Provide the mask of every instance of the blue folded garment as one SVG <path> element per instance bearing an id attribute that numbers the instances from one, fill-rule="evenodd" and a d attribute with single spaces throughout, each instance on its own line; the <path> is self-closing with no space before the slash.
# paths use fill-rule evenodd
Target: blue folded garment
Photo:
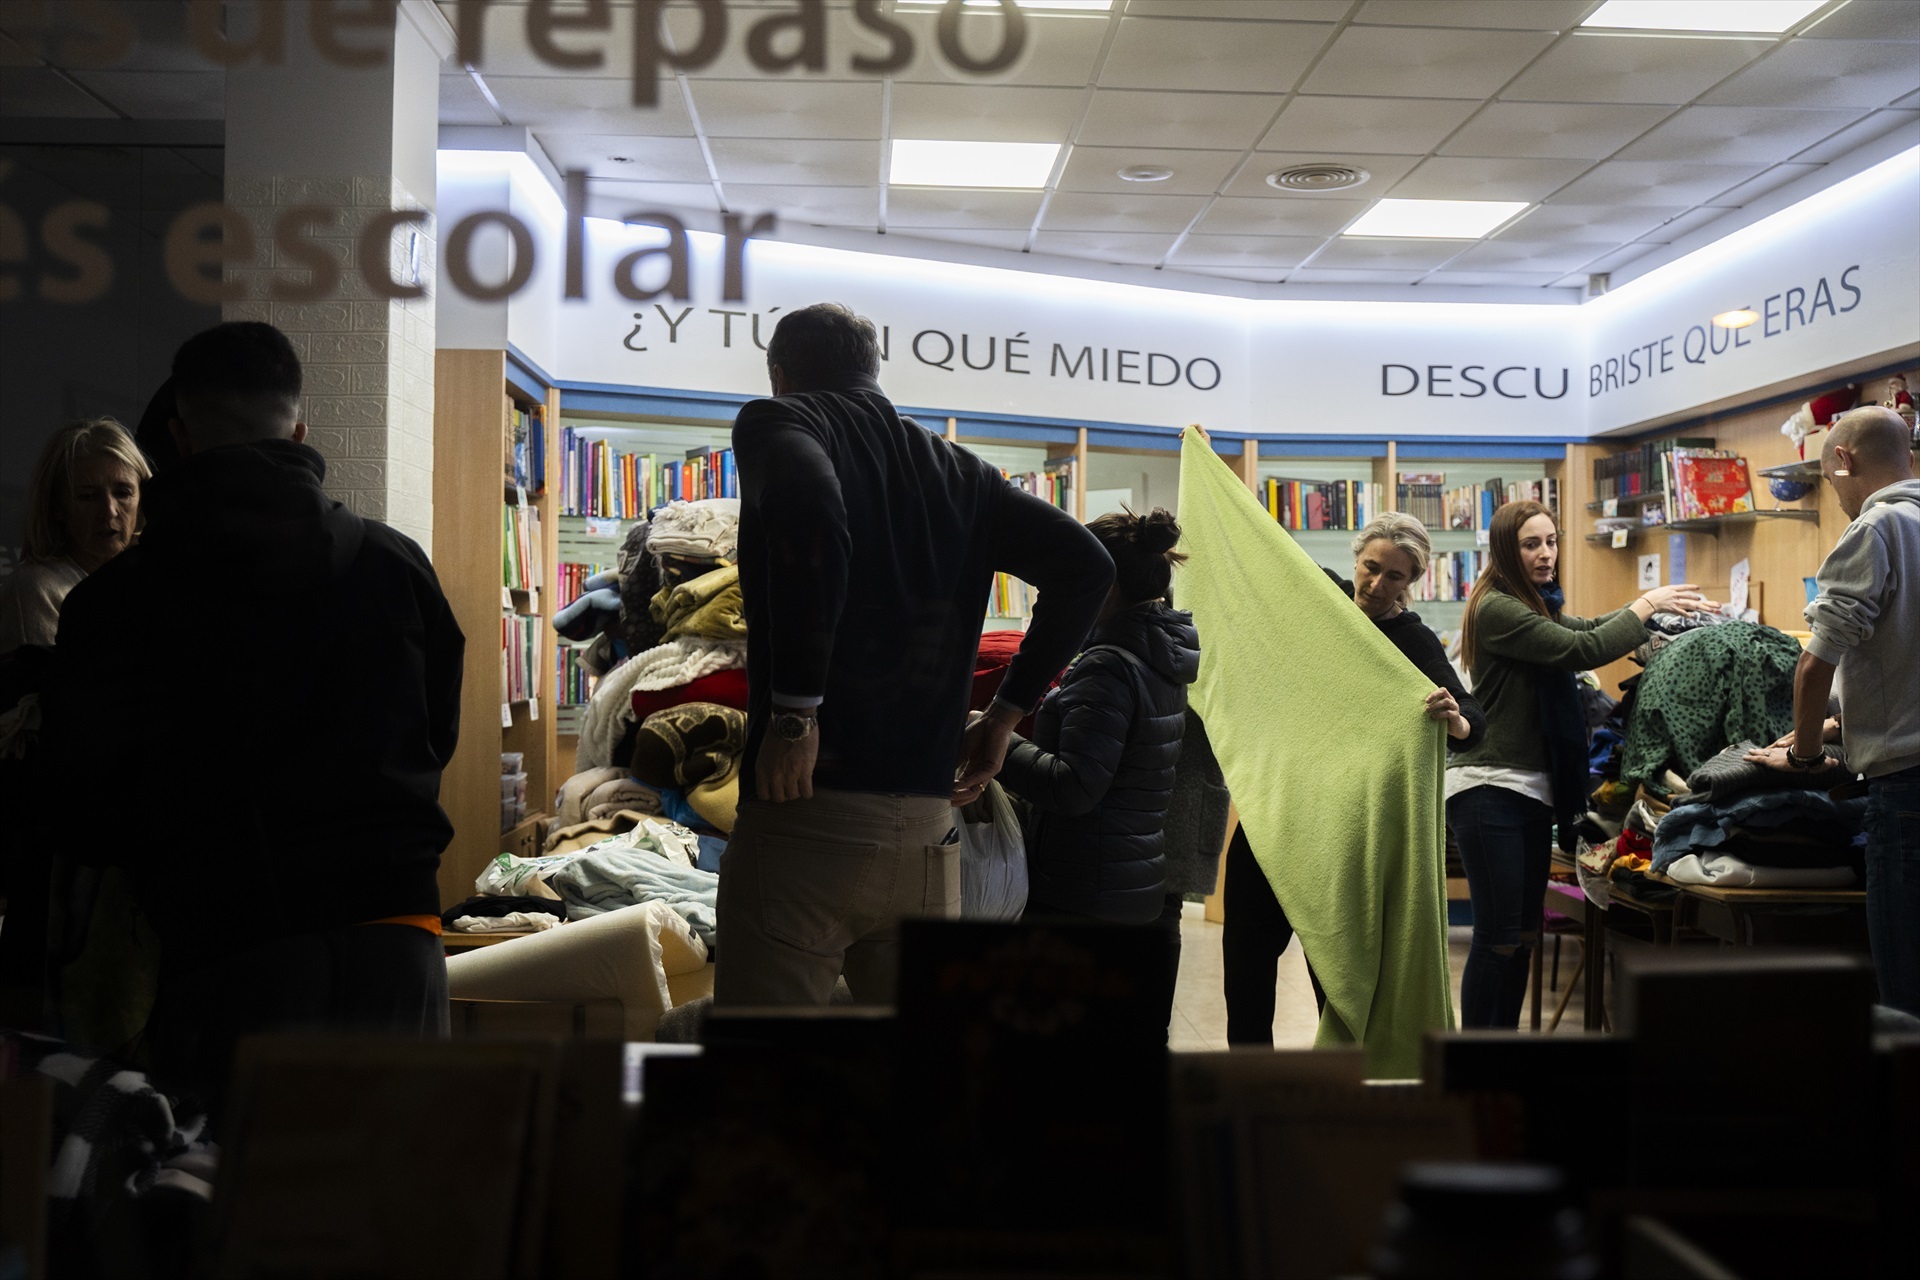
<path id="1" fill-rule="evenodd" d="M 1836 837 L 1836 847 L 1844 849 L 1861 829 L 1865 811 L 1864 797 L 1835 802 L 1825 791 L 1765 791 L 1746 794 L 1723 805 L 1703 803 L 1676 806 L 1661 820 L 1655 832 L 1651 860 L 1653 870 L 1664 873 L 1668 866 L 1682 856 L 1722 846 L 1739 829 L 1775 829 L 1797 822 L 1816 823 Z"/>
<path id="2" fill-rule="evenodd" d="M 583 585 L 583 592 L 592 593 L 604 590 L 612 590 L 617 591 L 621 583 L 621 578 L 618 570 L 609 570 L 595 575 L 587 579 Z"/>

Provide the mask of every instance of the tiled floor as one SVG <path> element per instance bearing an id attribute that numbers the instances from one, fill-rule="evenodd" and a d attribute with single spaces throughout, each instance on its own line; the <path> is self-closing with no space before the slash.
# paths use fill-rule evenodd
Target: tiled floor
<path id="1" fill-rule="evenodd" d="M 1226 1049 L 1226 1015 L 1222 983 L 1221 926 L 1205 921 L 1198 903 L 1189 903 L 1182 924 L 1181 964 L 1169 1041 L 1173 1050 L 1201 1051 Z M 1296 941 L 1281 958 L 1278 974 L 1274 1042 L 1278 1048 L 1311 1048 L 1319 1020 L 1301 948 Z M 1560 986 L 1544 992 L 1542 1025 L 1544 1030 L 1581 955 L 1578 938 L 1568 938 L 1562 944 Z M 1454 1004 L 1458 1009 L 1460 980 L 1467 953 L 1470 931 L 1466 926 L 1449 929 L 1448 946 Z M 1580 1031 L 1583 992 L 1577 983 L 1559 1031 Z M 1523 1011 L 1522 1026 L 1528 1026 L 1529 1016 Z M 1549 961 L 1553 943 L 1547 942 Z"/>

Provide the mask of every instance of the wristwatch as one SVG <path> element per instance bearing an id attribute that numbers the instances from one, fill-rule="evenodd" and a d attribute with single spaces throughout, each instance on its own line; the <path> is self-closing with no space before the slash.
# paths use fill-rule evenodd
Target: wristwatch
<path id="1" fill-rule="evenodd" d="M 812 713 L 780 712 L 773 715 L 770 726 L 773 733 L 783 740 L 790 742 L 799 742 L 807 738 L 817 728 L 817 719 Z"/>
<path id="2" fill-rule="evenodd" d="M 1804 758 L 1796 754 L 1793 748 L 1790 744 L 1785 750 L 1788 763 L 1792 768 L 1800 770 L 1811 770 L 1820 765 L 1825 759 L 1825 752 L 1816 753 L 1812 758 Z"/>

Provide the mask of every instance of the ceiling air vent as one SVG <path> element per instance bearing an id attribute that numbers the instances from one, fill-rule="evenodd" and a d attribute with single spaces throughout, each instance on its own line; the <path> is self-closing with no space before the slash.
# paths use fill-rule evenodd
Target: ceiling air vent
<path id="1" fill-rule="evenodd" d="M 1304 164 L 1290 167 L 1270 173 L 1265 180 L 1269 186 L 1282 191 L 1324 192 L 1348 189 L 1365 184 L 1372 177 L 1368 170 L 1356 166 L 1332 164 Z"/>

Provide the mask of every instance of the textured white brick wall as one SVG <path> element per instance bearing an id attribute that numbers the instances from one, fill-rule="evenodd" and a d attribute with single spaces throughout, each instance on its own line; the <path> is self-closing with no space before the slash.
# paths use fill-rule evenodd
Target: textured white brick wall
<path id="1" fill-rule="evenodd" d="M 258 245 L 253 262 L 227 268 L 227 278 L 248 284 L 248 298 L 224 306 L 223 319 L 269 321 L 285 331 L 304 364 L 303 417 L 309 428 L 309 441 L 328 461 L 327 491 L 363 516 L 384 521 L 431 550 L 432 525 L 434 286 L 437 230 L 431 221 L 421 226 L 421 280 L 431 292 L 418 300 L 392 301 L 375 298 L 358 271 L 357 243 L 370 218 L 384 210 L 422 206 L 397 180 L 387 176 L 306 179 L 231 176 L 226 199 L 252 225 Z M 340 210 L 332 226 L 311 229 L 307 238 L 330 252 L 341 267 L 337 292 L 327 300 L 305 303 L 273 301 L 267 293 L 274 278 L 302 280 L 297 263 L 277 256 L 272 227 L 283 210 L 308 203 Z M 392 278 L 406 280 L 408 227 L 395 232 L 389 247 Z"/>

